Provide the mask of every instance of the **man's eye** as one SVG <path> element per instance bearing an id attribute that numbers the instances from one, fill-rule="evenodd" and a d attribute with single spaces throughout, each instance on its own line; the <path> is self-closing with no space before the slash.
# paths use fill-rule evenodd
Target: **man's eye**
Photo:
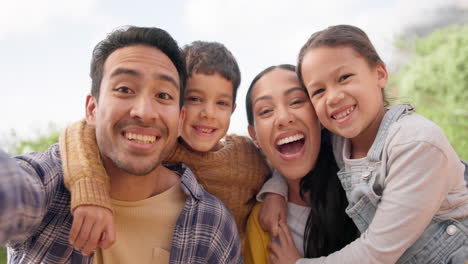
<path id="1" fill-rule="evenodd" d="M 353 75 L 351 74 L 344 74 L 346 75 L 342 75 L 339 79 L 339 81 L 340 83 L 344 81 Z"/>
<path id="2" fill-rule="evenodd" d="M 129 88 L 125 86 L 122 86 L 118 87 L 114 90 L 121 93 L 125 93 L 127 94 L 132 93 L 132 90 Z"/>
<path id="3" fill-rule="evenodd" d="M 170 100 L 174 98 L 170 95 L 170 94 L 162 92 L 163 93 L 158 93 L 157 96 L 157 98 L 165 100 Z"/>
<path id="4" fill-rule="evenodd" d="M 291 105 L 295 105 L 300 104 L 304 102 L 304 100 L 298 99 L 294 100 L 289 104 Z"/>

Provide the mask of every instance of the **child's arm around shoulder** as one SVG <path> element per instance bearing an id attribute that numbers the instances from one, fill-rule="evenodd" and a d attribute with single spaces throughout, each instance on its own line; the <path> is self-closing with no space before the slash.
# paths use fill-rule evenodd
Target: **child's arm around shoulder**
<path id="1" fill-rule="evenodd" d="M 87 125 L 85 119 L 68 126 L 62 133 L 59 141 L 63 167 L 65 185 L 71 191 L 71 208 L 74 218 L 72 227 L 70 233 L 70 241 L 76 249 L 81 250 L 83 254 L 89 255 L 96 246 L 105 248 L 113 244 L 115 240 L 115 233 L 112 209 L 109 192 L 110 187 L 109 178 L 102 164 L 96 140 L 94 128 Z"/>

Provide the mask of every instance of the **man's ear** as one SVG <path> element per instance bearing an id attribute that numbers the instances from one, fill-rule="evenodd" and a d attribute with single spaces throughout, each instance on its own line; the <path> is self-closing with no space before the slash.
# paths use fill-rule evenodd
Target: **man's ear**
<path id="1" fill-rule="evenodd" d="M 181 136 L 183 128 L 184 120 L 185 122 L 186 112 L 185 107 L 182 107 L 179 117 L 178 130 L 178 137 Z"/>
<path id="2" fill-rule="evenodd" d="M 95 127 L 96 115 L 97 101 L 95 97 L 90 94 L 86 96 L 86 120 L 88 125 Z"/>
<path id="3" fill-rule="evenodd" d="M 256 147 L 259 148 L 259 146 L 258 141 L 256 136 L 255 127 L 251 125 L 248 125 L 248 131 L 251 138 Z"/>
<path id="4" fill-rule="evenodd" d="M 386 67 L 383 63 L 378 63 L 378 64 L 376 67 L 377 78 L 378 84 L 381 89 L 385 88 L 386 85 L 388 81 L 388 73 Z"/>
<path id="5" fill-rule="evenodd" d="M 237 105 L 235 104 L 233 104 L 231 115 L 233 114 L 235 110 Z"/>

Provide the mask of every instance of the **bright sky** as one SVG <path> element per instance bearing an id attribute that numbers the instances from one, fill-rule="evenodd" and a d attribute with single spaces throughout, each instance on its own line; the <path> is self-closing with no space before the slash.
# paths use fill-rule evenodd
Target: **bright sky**
<path id="1" fill-rule="evenodd" d="M 84 116 L 85 96 L 90 91 L 89 66 L 92 48 L 113 29 L 122 25 L 155 26 L 166 30 L 182 45 L 198 40 L 217 41 L 223 43 L 237 58 L 242 74 L 242 80 L 238 95 L 237 108 L 232 118 L 230 132 L 247 135 L 244 100 L 246 89 L 255 75 L 268 66 L 283 63 L 295 63 L 298 51 L 312 33 L 333 24 L 352 24 L 360 27 L 367 32 L 380 54 L 391 68 L 394 57 L 393 39 L 406 28 L 431 21 L 437 7 L 466 0 L 432 0 L 418 1 L 396 0 L 328 0 L 324 1 L 302 0 L 165 0 L 131 1 L 97 0 L 1 0 L 0 11 L 0 55 L 1 97 L 0 110 L 2 114 L 0 126 L 0 138 L 5 138 L 13 128 L 21 137 L 31 137 L 45 130 L 49 123 L 53 122 L 62 127 Z"/>

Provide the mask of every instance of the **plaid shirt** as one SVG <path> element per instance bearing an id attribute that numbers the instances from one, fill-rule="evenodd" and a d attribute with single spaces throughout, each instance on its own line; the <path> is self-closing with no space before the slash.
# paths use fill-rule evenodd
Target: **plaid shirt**
<path id="1" fill-rule="evenodd" d="M 72 222 L 72 216 L 70 210 L 70 194 L 63 184 L 63 179 L 60 155 L 58 145 L 54 145 L 43 153 L 34 153 L 21 156 L 12 159 L 0 150 L 0 245 L 7 244 L 10 263 L 92 263 L 92 257 L 85 257 L 80 252 L 75 250 L 69 242 L 68 237 Z M 233 219 L 229 212 L 219 200 L 205 191 L 197 182 L 192 172 L 182 164 L 178 164 L 174 168 L 181 176 L 182 188 L 187 195 L 184 208 L 178 218 L 173 236 L 170 258 L 170 263 L 176 264 L 197 263 L 243 263 L 239 236 Z"/>

